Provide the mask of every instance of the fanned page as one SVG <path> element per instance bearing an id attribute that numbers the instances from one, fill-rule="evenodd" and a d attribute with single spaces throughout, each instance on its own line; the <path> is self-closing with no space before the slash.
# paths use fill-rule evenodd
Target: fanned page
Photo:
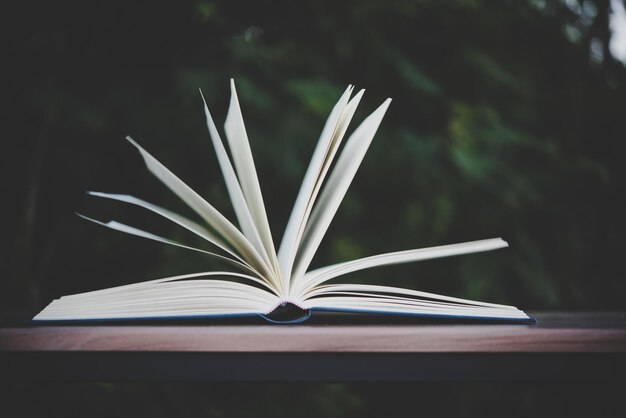
<path id="1" fill-rule="evenodd" d="M 508 247 L 508 243 L 500 238 L 497 238 L 463 243 L 395 252 L 377 255 L 333 265 L 314 270 L 306 273 L 293 289 L 292 293 L 296 298 L 303 297 L 313 288 L 325 282 L 340 276 L 355 272 L 361 270 L 389 265 L 406 263 L 445 257 L 493 250 L 501 248 Z"/>
<path id="2" fill-rule="evenodd" d="M 297 320 L 305 320 L 312 311 L 321 311 L 517 320 L 530 320 L 526 314 L 515 307 L 464 299 L 397 287 L 371 284 L 343 284 L 334 282 L 344 275 L 376 267 L 493 250 L 509 246 L 500 238 L 380 254 L 308 271 L 310 264 L 355 175 L 390 104 L 390 99 L 386 100 L 351 133 L 342 149 L 342 142 L 364 91 L 360 91 L 352 98 L 353 86 L 348 86 L 328 117 L 308 167 L 288 221 L 278 253 L 275 249 L 262 194 L 234 83 L 231 79 L 231 100 L 224 128 L 228 149 L 223 142 L 203 96 L 202 98 L 208 131 L 238 223 L 234 224 L 129 136 L 128 141 L 139 151 L 149 171 L 198 215 L 201 221 L 189 219 L 170 210 L 130 195 L 115 193 L 88 192 L 92 196 L 139 207 L 155 214 L 203 239 L 207 247 L 189 245 L 116 221 L 103 222 L 81 215 L 84 219 L 123 233 L 197 252 L 221 261 L 235 271 L 212 271 L 181 275 L 62 297 L 53 301 L 33 319 L 39 321 L 210 317 L 259 315 L 272 322 L 281 322 L 286 308 L 297 305 L 306 314 Z"/>
<path id="3" fill-rule="evenodd" d="M 266 261 L 258 252 L 248 240 L 233 224 L 211 205 L 138 144 L 132 138 L 126 137 L 140 152 L 150 172 L 154 175 L 191 208 L 209 225 L 217 231 L 241 256 L 247 260 L 265 277 L 274 278 L 275 276 L 272 270 Z"/>
<path id="4" fill-rule="evenodd" d="M 364 269 L 450 256 L 492 250 L 509 246 L 503 239 L 491 239 L 478 241 L 383 254 L 329 266 L 307 273 L 294 292 L 294 300 L 304 300 L 299 304 L 302 308 L 325 311 L 332 311 L 411 315 L 441 317 L 457 317 L 464 318 L 518 320 L 525 321 L 532 320 L 524 312 L 512 306 L 495 304 L 388 286 L 349 284 L 322 284 L 337 277 Z"/>
<path id="5" fill-rule="evenodd" d="M 297 281 L 307 270 L 353 178 L 375 134 L 392 99 L 387 99 L 384 103 L 362 122 L 350 137 L 337 162 L 326 184 L 306 226 L 300 247 L 299 247 L 292 275 L 293 281 Z"/>
<path id="6" fill-rule="evenodd" d="M 242 231 L 245 236 L 259 253 L 266 255 L 266 251 L 249 209 L 237 177 L 210 113 L 203 96 L 202 95 L 207 125 L 220 166 L 231 201 Z"/>
<path id="7" fill-rule="evenodd" d="M 249 208 L 256 229 L 262 241 L 262 254 L 272 270 L 273 275 L 278 276 L 278 264 L 261 190 L 240 107 L 235 87 L 234 80 L 231 79 L 231 101 L 224 128 L 229 142 L 232 156 L 240 185 Z"/>
<path id="8" fill-rule="evenodd" d="M 290 289 L 293 264 L 308 220 L 317 196 L 344 136 L 350 121 L 365 90 L 360 91 L 355 97 L 348 102 L 354 86 L 349 86 L 333 109 L 325 125 L 304 178 L 285 231 L 278 255 L 281 273 L 286 279 L 286 285 Z"/>

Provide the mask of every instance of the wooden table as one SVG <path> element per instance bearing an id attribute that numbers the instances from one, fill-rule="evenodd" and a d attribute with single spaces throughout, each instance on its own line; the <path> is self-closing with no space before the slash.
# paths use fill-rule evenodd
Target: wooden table
<path id="1" fill-rule="evenodd" d="M 538 321 L 531 325 L 480 323 L 466 324 L 422 322 L 415 323 L 339 324 L 334 323 L 306 325 L 102 325 L 28 326 L 0 328 L 0 379 L 71 380 L 173 380 L 274 381 L 489 380 L 567 380 L 610 379 L 626 376 L 626 313 L 531 313 Z"/>

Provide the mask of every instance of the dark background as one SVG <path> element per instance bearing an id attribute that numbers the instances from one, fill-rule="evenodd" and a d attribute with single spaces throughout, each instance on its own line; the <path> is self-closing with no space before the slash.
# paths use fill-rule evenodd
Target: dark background
<path id="1" fill-rule="evenodd" d="M 123 139 L 128 133 L 229 217 L 234 218 L 206 129 L 198 87 L 202 89 L 219 128 L 225 118 L 229 95 L 228 80 L 235 77 L 275 241 L 279 239 L 315 143 L 330 109 L 349 82 L 367 90 L 352 128 L 388 96 L 394 100 L 313 264 L 317 266 L 383 252 L 501 236 L 511 244 L 506 250 L 370 271 L 346 279 L 396 285 L 518 306 L 523 309 L 614 310 L 626 308 L 623 262 L 624 117 L 626 113 L 626 68 L 609 53 L 609 1 L 533 1 L 222 1 L 197 0 L 176 2 L 142 1 L 14 2 L 3 10 L 0 112 L 3 118 L 1 169 L 0 313 L 6 317 L 29 318 L 57 296 L 170 275 L 211 269 L 214 265 L 200 255 L 127 236 L 81 221 L 74 211 L 103 220 L 115 219 L 193 244 L 201 244 L 166 222 L 129 206 L 86 197 L 85 190 L 128 193 L 187 214 L 185 207 L 148 173 L 135 150 Z M 408 390 L 316 385 L 293 389 L 324 415 L 325 401 L 338 411 L 362 414 L 374 392 L 390 395 Z M 129 405 L 135 390 L 153 400 L 168 392 L 164 402 L 181 402 L 180 387 L 94 386 L 41 398 L 60 407 L 72 392 Z M 450 389 L 451 408 L 463 409 L 467 397 L 487 402 L 491 388 L 428 389 L 435 399 Z M 227 396 L 214 398 L 209 405 L 192 396 L 193 412 L 228 417 Z M 540 389 L 523 392 L 527 408 L 547 404 Z M 283 384 L 265 389 L 284 399 L 294 396 Z M 515 388 L 496 398 L 514 400 Z M 12 393 L 27 393 L 32 388 L 14 387 Z M 256 393 L 252 386 L 230 392 Z M 40 395 L 51 388 L 34 388 Z"/>

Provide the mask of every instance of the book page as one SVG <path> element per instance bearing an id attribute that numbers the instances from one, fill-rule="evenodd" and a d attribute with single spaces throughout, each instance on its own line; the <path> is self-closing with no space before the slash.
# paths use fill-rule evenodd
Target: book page
<path id="1" fill-rule="evenodd" d="M 116 221 L 102 222 L 85 216 L 80 214 L 76 214 L 84 219 L 108 228 L 129 234 L 178 247 L 194 251 L 200 252 L 223 261 L 253 275 L 258 277 L 269 286 L 276 291 L 278 290 L 273 283 L 253 269 L 247 263 L 238 261 L 232 258 L 194 247 L 188 246 L 180 243 L 142 230 Z"/>
<path id="2" fill-rule="evenodd" d="M 207 280 L 192 278 L 208 274 L 199 273 L 194 275 L 179 276 L 141 284 L 126 286 L 81 294 L 66 296 L 54 301 L 35 317 L 34 320 L 55 320 L 141 318 L 178 317 L 215 315 L 268 314 L 281 302 L 279 297 L 262 289 L 241 283 L 215 279 Z M 213 272 L 223 274 L 227 272 Z"/>
<path id="3" fill-rule="evenodd" d="M 464 254 L 486 251 L 507 247 L 508 243 L 500 238 L 462 243 L 395 252 L 376 255 L 356 260 L 341 263 L 325 267 L 308 272 L 304 276 L 302 280 L 298 283 L 298 287 L 293 289 L 293 297 L 298 298 L 302 297 L 311 289 L 327 281 L 343 275 L 365 269 L 387 265 L 397 264 Z"/>
<path id="4" fill-rule="evenodd" d="M 274 278 L 273 271 L 241 232 L 217 210 L 144 149 L 131 138 L 127 136 L 127 140 L 133 144 L 139 151 L 143 158 L 149 171 L 153 174 L 200 216 L 226 240 L 240 255 L 243 258 L 258 271 L 268 278 Z"/>
<path id="5" fill-rule="evenodd" d="M 350 84 L 333 108 L 326 122 L 316 146 L 303 180 L 283 235 L 278 254 L 278 259 L 282 277 L 291 277 L 291 265 L 297 249 L 297 239 L 298 231 L 303 220 L 306 207 L 311 195 L 314 183 L 318 177 L 325 157 L 331 145 L 331 139 L 335 132 L 339 117 L 348 100 L 352 90 L 352 86 Z"/>
<path id="6" fill-rule="evenodd" d="M 243 259 L 226 243 L 222 239 L 211 232 L 207 228 L 176 213 L 148 202 L 130 195 L 115 194 L 89 191 L 88 194 L 92 196 L 104 198 L 124 202 L 141 207 L 153 212 L 179 225 L 221 249 L 245 264 L 248 263 Z"/>
<path id="7" fill-rule="evenodd" d="M 359 297 L 348 297 L 344 298 L 334 297 L 329 297 L 325 298 L 318 298 L 313 301 L 304 303 L 303 307 L 307 309 L 343 312 L 393 314 L 420 315 L 425 316 L 447 316 L 470 318 L 484 318 L 520 320 L 526 320 L 530 319 L 528 315 L 521 311 L 491 309 L 487 308 L 469 308 L 460 306 L 443 308 L 426 304 L 422 305 L 408 304 L 403 304 L 392 301 L 373 301 L 369 298 Z"/>
<path id="8" fill-rule="evenodd" d="M 349 86 L 331 112 L 323 130 L 304 178 L 285 231 L 278 256 L 282 274 L 290 283 L 291 279 L 293 263 L 308 220 L 320 189 L 350 122 L 365 90 L 360 90 L 355 97 L 348 102 L 353 87 Z"/>
<path id="9" fill-rule="evenodd" d="M 208 130 L 216 153 L 232 204 L 243 233 L 255 248 L 264 258 L 267 265 L 273 266 L 273 262 L 270 256 L 268 256 L 267 249 L 260 235 L 260 231 L 254 221 L 249 207 L 242 190 L 238 179 L 216 127 L 201 91 Z M 283 286 L 280 282 L 278 273 L 275 268 L 273 271 L 275 273 L 271 279 L 277 286 Z"/>
<path id="10" fill-rule="evenodd" d="M 278 277 L 278 263 L 260 186 L 242 115 L 235 87 L 234 80 L 231 79 L 231 100 L 224 128 L 242 191 L 251 213 L 255 225 L 263 244 L 265 257 L 274 274 Z"/>
<path id="11" fill-rule="evenodd" d="M 419 299 L 430 301 L 434 303 L 447 305 L 452 304 L 460 304 L 501 309 L 517 309 L 512 306 L 471 300 L 416 290 L 390 286 L 361 284 L 327 284 L 329 285 L 320 286 L 308 292 L 302 300 L 313 300 L 321 296 L 330 296 L 340 294 L 352 294 L 373 297 L 385 297 L 419 302 Z"/>
<path id="12" fill-rule="evenodd" d="M 309 293 L 306 299 L 300 302 L 303 308 L 308 309 L 381 313 L 477 317 L 511 319 L 530 319 L 525 313 L 512 306 L 494 304 L 446 296 L 396 287 L 369 285 L 340 284 L 323 286 Z"/>
<path id="13" fill-rule="evenodd" d="M 173 282 L 186 281 L 192 279 L 206 278 L 210 280 L 217 278 L 249 281 L 251 285 L 259 285 L 270 293 L 276 295 L 275 290 L 264 280 L 249 274 L 229 271 L 205 271 L 203 272 L 189 273 L 181 275 L 172 276 L 123 285 L 109 288 L 85 292 L 71 295 L 63 296 L 62 299 L 89 298 L 100 295 L 107 294 L 119 294 L 133 292 L 139 289 L 142 289 L 167 282 Z"/>
<path id="14" fill-rule="evenodd" d="M 306 226 L 302 242 L 297 255 L 292 276 L 295 281 L 304 275 L 344 196 L 357 171 L 392 99 L 388 99 L 365 119 L 349 138 L 320 196 L 317 204 L 314 208 L 309 221 Z"/>

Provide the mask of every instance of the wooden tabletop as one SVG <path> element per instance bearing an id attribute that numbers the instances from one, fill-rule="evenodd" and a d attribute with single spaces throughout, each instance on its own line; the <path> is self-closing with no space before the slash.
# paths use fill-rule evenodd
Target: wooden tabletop
<path id="1" fill-rule="evenodd" d="M 0 371 L 5 377 L 45 379 L 186 379 L 221 380 L 318 380 L 523 379 L 609 378 L 625 371 L 626 347 L 626 313 L 538 313 L 531 313 L 537 320 L 537 324 L 457 323 L 438 323 L 423 321 L 417 323 L 337 324 L 337 320 L 310 325 L 218 325 L 212 324 L 172 325 L 103 325 L 27 326 L 0 328 Z"/>
<path id="2" fill-rule="evenodd" d="M 392 353 L 503 352 L 626 352 L 626 313 L 536 313 L 537 323 L 533 325 L 485 323 L 480 324 L 428 323 L 413 324 L 301 325 L 108 325 L 39 326 L 0 328 L 0 351 L 55 351 L 88 352 L 97 351 L 158 352 L 188 352 L 297 353 L 301 352 L 358 353 L 388 352 Z"/>

